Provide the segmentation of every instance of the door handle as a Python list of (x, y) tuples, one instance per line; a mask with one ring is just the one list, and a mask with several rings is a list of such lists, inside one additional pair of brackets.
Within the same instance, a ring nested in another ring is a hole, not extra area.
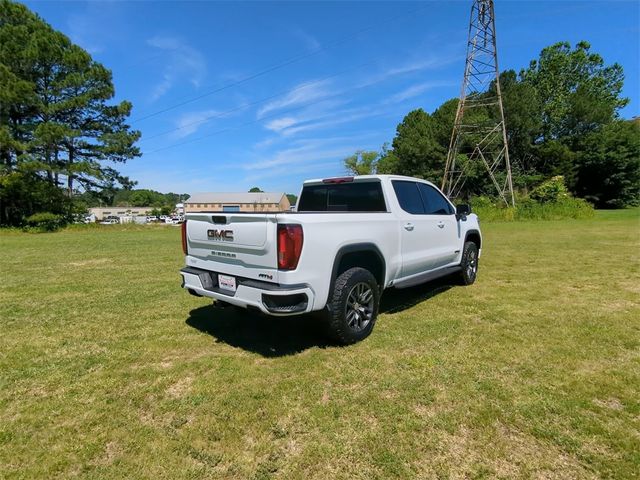
[(408, 231), (412, 231), (414, 229), (414, 225), (412, 223), (408, 223), (404, 225), (404, 229)]
[(445, 225), (444, 222), (440, 221), (441, 222), (437, 222), (439, 223), (437, 224), (439, 228), (442, 228), (440, 229), (444, 228)]

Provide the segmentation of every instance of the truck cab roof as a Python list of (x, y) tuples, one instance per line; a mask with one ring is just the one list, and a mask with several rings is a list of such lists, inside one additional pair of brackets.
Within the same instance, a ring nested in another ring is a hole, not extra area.
[(343, 183), (364, 181), (373, 180), (380, 180), (385, 179), (394, 180), (420, 181), (435, 186), (435, 184), (427, 180), (407, 176), (388, 174), (376, 174), (374, 175), (363, 175), (347, 176), (312, 179), (304, 181), (302, 185), (313, 185), (327, 183)]

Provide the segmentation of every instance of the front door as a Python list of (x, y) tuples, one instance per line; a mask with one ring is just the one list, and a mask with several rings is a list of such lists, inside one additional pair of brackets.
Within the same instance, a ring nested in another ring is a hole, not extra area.
[(430, 218), (424, 214), (424, 205), (416, 182), (401, 180), (393, 180), (392, 184), (401, 209), (398, 213), (400, 233), (402, 266), (400, 277), (409, 277), (430, 270), (433, 262), (431, 241), (433, 228), (437, 228)]
[(425, 183), (418, 183), (418, 188), (421, 194), (424, 206), (429, 248), (430, 269), (434, 269), (442, 267), (452, 263), (456, 259), (460, 245), (458, 228), (458, 224), (453, 207), (437, 189)]

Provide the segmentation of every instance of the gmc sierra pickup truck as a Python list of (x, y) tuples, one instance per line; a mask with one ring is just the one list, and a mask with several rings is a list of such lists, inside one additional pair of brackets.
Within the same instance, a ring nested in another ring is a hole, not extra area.
[(384, 289), (409, 287), (446, 275), (457, 273), (464, 285), (472, 284), (476, 278), (482, 243), (478, 220), (467, 205), (454, 206), (432, 183), (420, 179), (390, 175), (363, 176), (309, 180), (304, 183), (295, 211), (278, 213), (201, 212), (187, 214), (182, 227), (182, 242), (187, 264), (181, 271), (182, 286), (194, 295), (210, 297), (222, 302), (272, 315), (294, 315), (323, 310), (333, 339), (345, 344), (357, 342), (370, 334), (375, 324), (381, 294)]

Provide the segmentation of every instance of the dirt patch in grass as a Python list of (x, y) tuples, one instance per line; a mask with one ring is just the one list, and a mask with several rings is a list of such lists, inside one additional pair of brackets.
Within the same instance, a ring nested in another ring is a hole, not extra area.
[(74, 267), (92, 267), (109, 263), (113, 263), (113, 260), (109, 258), (97, 258), (95, 259), (89, 259), (80, 261), (70, 262), (69, 261), (68, 265)]
[(169, 397), (174, 398), (180, 398), (188, 394), (190, 390), (194, 379), (190, 375), (179, 380), (167, 388), (166, 393)]
[(419, 478), (430, 478), (443, 476), (450, 479), (485, 478), (531, 478), (587, 480), (599, 477), (581, 464), (579, 460), (567, 454), (558, 448), (541, 442), (534, 437), (502, 425), (495, 426), (494, 434), (489, 437), (478, 436), (476, 429), (462, 425), (451, 433), (439, 432), (436, 437), (435, 454), (421, 459), (415, 463)]

